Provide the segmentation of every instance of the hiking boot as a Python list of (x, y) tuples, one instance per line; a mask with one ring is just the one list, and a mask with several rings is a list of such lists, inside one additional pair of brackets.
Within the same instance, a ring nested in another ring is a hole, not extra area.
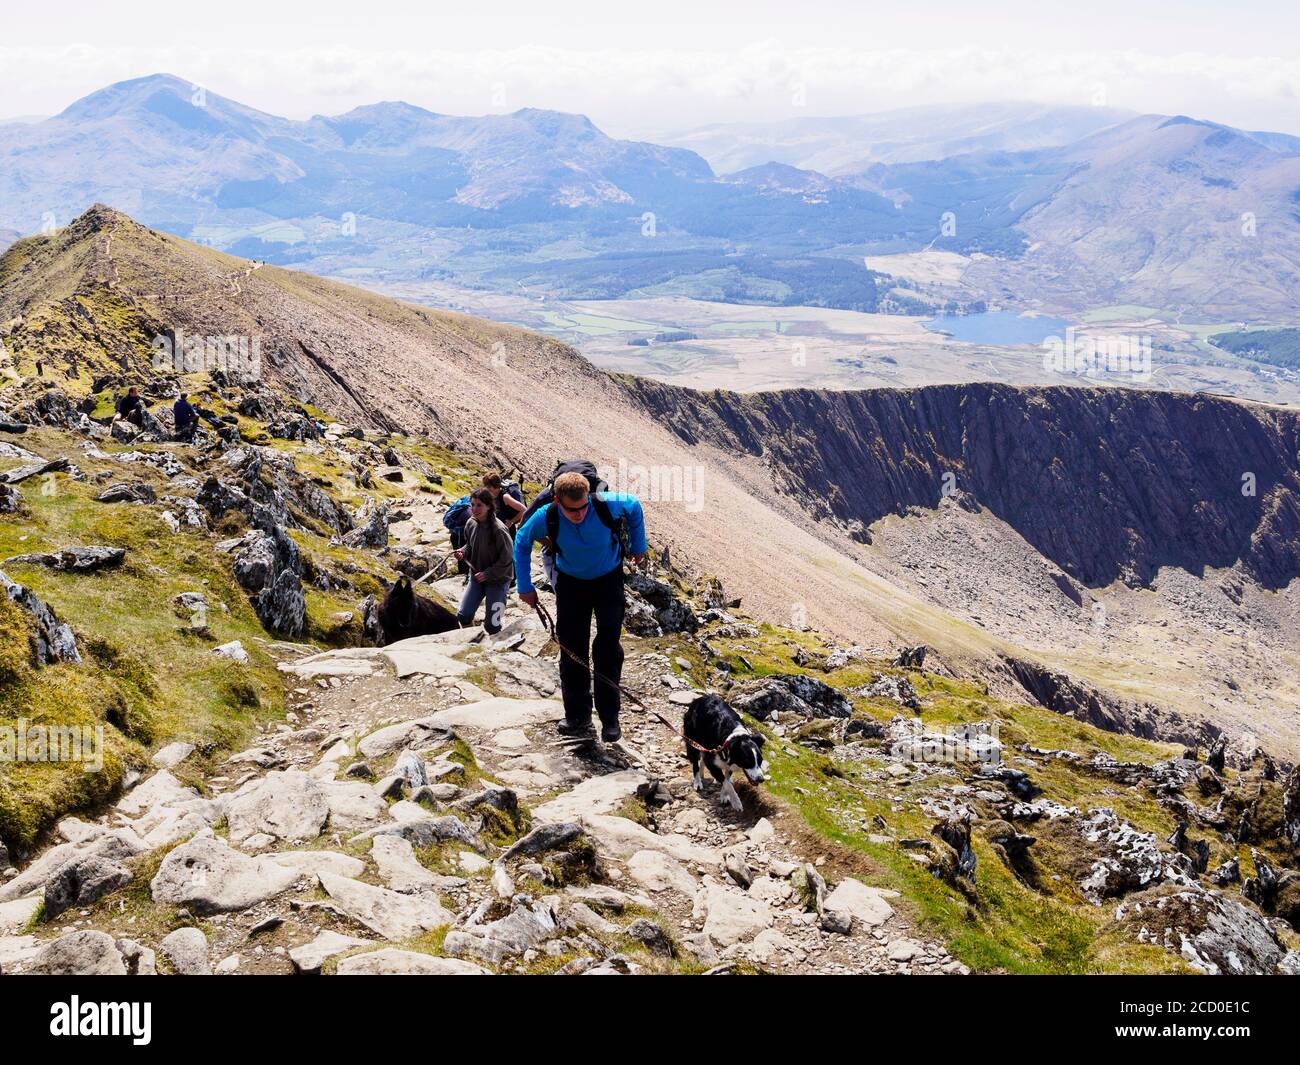
[(602, 742), (609, 743), (613, 743), (621, 740), (621, 730), (617, 722), (614, 723), (602, 725), (601, 734)]
[(564, 720), (557, 725), (557, 730), (561, 736), (568, 737), (580, 737), (592, 735), (594, 732), (594, 728), (590, 722), (577, 724)]

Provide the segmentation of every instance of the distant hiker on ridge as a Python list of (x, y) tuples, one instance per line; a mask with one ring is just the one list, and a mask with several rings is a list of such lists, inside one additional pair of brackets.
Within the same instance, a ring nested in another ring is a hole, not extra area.
[(514, 565), (510, 535), (495, 514), (495, 500), (488, 489), (480, 488), (471, 493), (470, 516), (463, 529), (464, 546), (455, 550), (455, 557), (469, 567), (470, 577), (457, 614), (458, 621), (463, 625), (471, 624), (480, 603), (486, 598), (484, 628), (489, 635), (501, 630), (507, 596), (514, 574)]
[[(593, 702), (602, 724), (601, 739), (613, 743), (622, 737), (619, 722), (620, 697), (618, 689), (624, 657), (620, 639), (625, 609), (623, 559), (640, 562), (647, 550), (643, 510), (635, 495), (592, 493), (589, 478), (575, 471), (560, 474), (553, 482), (554, 501), (536, 510), (516, 535), (514, 558), (521, 600), (535, 607), (539, 601), (530, 576), (532, 545), (539, 540), (555, 551), (556, 638), (578, 661), (561, 652), (560, 667), (565, 719), (557, 728), (563, 736), (581, 736), (592, 732), (592, 670), (596, 673)], [(593, 613), (596, 621), (595, 640), (590, 640)]]

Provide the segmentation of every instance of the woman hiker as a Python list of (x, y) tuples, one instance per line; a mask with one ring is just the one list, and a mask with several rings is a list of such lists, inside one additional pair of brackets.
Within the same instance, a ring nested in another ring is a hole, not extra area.
[(510, 534), (495, 514), (495, 500), (489, 489), (481, 488), (470, 494), (471, 515), (464, 528), (464, 545), (455, 551), (455, 557), (469, 567), (470, 577), (457, 614), (458, 621), (463, 625), (471, 624), (482, 600), (487, 600), (483, 627), (488, 634), (495, 634), (501, 630), (508, 592), (514, 576), (513, 545)]
[(505, 525), (513, 540), (517, 524), (527, 508), (522, 499), (515, 495), (520, 490), (510, 482), (506, 482), (498, 473), (490, 473), (483, 476), (483, 485), (493, 496), (496, 515)]

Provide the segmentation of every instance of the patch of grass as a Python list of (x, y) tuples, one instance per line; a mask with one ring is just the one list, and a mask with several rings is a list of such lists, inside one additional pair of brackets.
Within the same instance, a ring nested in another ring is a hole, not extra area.
[[(904, 781), (881, 780), (875, 758), (841, 764), (754, 723), (752, 727), (768, 733), (769, 790), (820, 840), (832, 845), (834, 864), (873, 885), (901, 892), (899, 904), (928, 932), (944, 939), (953, 955), (977, 972), (1080, 973), (1180, 971), (1184, 964), (1169, 952), (1133, 942), (1108, 926), (1110, 908), (1094, 906), (1079, 895), (1076, 879), (1091, 863), (1076, 845), (1043, 826), (1032, 854), (1033, 883), (1025, 883), (975, 827), (971, 843), (978, 859), (972, 896), (938, 878), (897, 841), (906, 837), (928, 839), (936, 817), (924, 813), (916, 801), (928, 795), (944, 798), (961, 773), (915, 774)], [(894, 667), (884, 661), (857, 662), (831, 673), (797, 665), (793, 657), (800, 646), (811, 655), (822, 653), (815, 637), (762, 625), (759, 638), (710, 639), (733, 664), (743, 654), (750, 666), (737, 670), (738, 678), (784, 673), (811, 675), (842, 691), (856, 688), (885, 673), (909, 679), (924, 704), (918, 713), (885, 699), (854, 698), (854, 714), (887, 722), (897, 716), (919, 716), (928, 729), (943, 730), (968, 722), (996, 722), (1007, 766), (1024, 769), (1050, 799), (1085, 810), (1106, 805), (1140, 829), (1162, 838), (1174, 829), (1172, 816), (1143, 790), (1123, 786), (1086, 764), (1096, 754), (1149, 765), (1179, 754), (1179, 748), (1106, 732), (1039, 707), (991, 699), (983, 685)], [(1068, 749), (1080, 754), (1082, 762), (1022, 755), (1018, 748), (1026, 744), (1047, 750)], [(879, 814), (893, 834), (886, 840), (872, 819)]]
[(650, 827), (650, 817), (645, 803), (634, 797), (628, 797), (618, 807), (611, 811), (612, 815), (625, 818), (645, 827)]
[[(32, 588), (76, 634), (84, 663), (33, 669), (13, 606), (0, 608), (0, 676), (0, 718), (13, 720), (23, 714), (35, 723), (105, 728), (104, 771), (88, 774), (68, 764), (0, 764), (0, 836), (20, 854), (28, 850), (46, 824), (72, 811), (88, 809), (112, 796), (126, 765), (145, 765), (149, 747), (181, 737), (205, 751), (237, 748), (252, 736), (257, 723), (283, 716), (283, 687), (272, 659), (263, 646), (264, 630), (230, 572), (229, 562), (206, 537), (191, 533), (173, 534), (151, 508), (124, 504), (105, 505), (94, 500), (95, 487), (59, 477), (55, 492), (27, 491), (28, 515), (0, 517), (0, 557), (73, 545), (126, 546), (128, 555), (120, 567), (91, 574), (72, 574), (37, 566), (10, 565), (8, 575)], [(202, 591), (208, 602), (205, 620), (212, 638), (206, 641), (180, 631), (189, 623), (173, 612), (172, 597), (183, 591)], [(239, 639), (251, 657), (247, 666), (211, 655), (213, 645)], [(43, 429), (42, 453), (59, 454), (51, 430)]]

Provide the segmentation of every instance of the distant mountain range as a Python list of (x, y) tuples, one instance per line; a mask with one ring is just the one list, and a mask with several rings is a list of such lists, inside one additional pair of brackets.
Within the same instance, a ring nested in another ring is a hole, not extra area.
[[(116, 206), (152, 226), (247, 257), (365, 280), (435, 280), (571, 298), (676, 295), (732, 301), (926, 313), (955, 300), (1068, 309), (1126, 302), (1256, 321), (1292, 314), (1300, 268), (1300, 137), (1246, 132), (1182, 117), (1139, 116), (1103, 109), (1013, 105), (943, 110), (931, 108), (846, 119), (804, 119), (758, 127), (713, 127), (678, 138), (707, 152), (724, 176), (692, 149), (611, 139), (583, 116), (531, 109), (478, 117), (447, 116), (395, 101), (299, 122), (260, 112), (166, 74), (111, 85), (41, 122), (0, 124), (0, 237), (63, 224), (96, 200)], [(862, 257), (931, 248), (973, 256), (958, 297), (867, 270)]]
[(858, 116), (793, 118), (772, 122), (714, 124), (664, 136), (664, 142), (697, 151), (720, 173), (727, 174), (773, 161), (838, 176), (859, 173), (872, 165), (929, 161), (977, 151), (1026, 151), (1069, 144), (1102, 129), (1136, 117), (1134, 112), (1102, 107), (1071, 107), (1009, 102), (958, 106), (926, 106)]

